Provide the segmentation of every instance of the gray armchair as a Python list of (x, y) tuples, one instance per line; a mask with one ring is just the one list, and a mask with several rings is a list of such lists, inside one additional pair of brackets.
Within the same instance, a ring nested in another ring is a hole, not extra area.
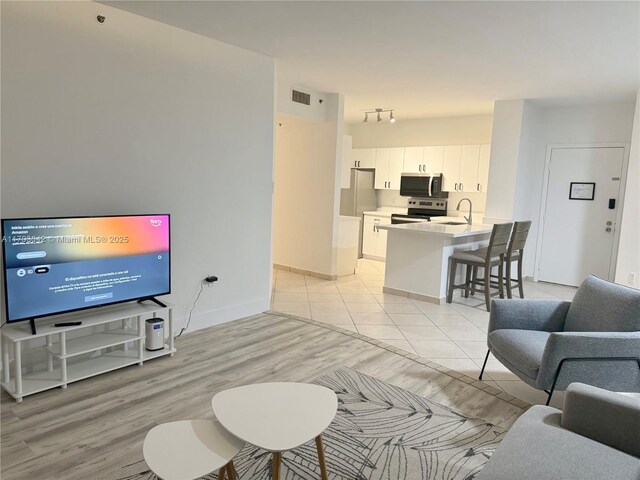
[(492, 305), (487, 339), (488, 350), (479, 379), (482, 378), (489, 354), (493, 354), (503, 365), (529, 385), (548, 393), (547, 406), (555, 389), (564, 390), (571, 382), (581, 382), (610, 390), (636, 392), (640, 391), (640, 291), (605, 281), (591, 275), (580, 286), (572, 302), (553, 300), (494, 300)]
[(474, 480), (640, 480), (640, 400), (575, 382), (567, 388), (563, 411), (544, 406), (534, 406), (522, 415), (510, 429), (482, 471), (476, 476)]

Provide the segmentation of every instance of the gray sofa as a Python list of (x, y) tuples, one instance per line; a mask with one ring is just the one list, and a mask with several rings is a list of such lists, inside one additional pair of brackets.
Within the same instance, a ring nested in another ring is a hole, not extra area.
[(555, 388), (563, 390), (572, 382), (581, 382), (615, 391), (640, 392), (640, 291), (602, 280), (591, 275), (580, 286), (572, 302), (556, 300), (494, 300), (492, 304), (487, 341), (489, 350), (499, 361), (522, 380), (533, 387), (548, 392), (547, 406)]
[(575, 382), (566, 391), (563, 411), (544, 406), (534, 406), (519, 418), (508, 432), (487, 464), (473, 480), (640, 480), (640, 399), (631, 397)]

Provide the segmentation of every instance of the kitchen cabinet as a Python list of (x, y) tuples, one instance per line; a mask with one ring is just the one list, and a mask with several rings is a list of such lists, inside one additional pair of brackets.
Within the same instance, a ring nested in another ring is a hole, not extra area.
[(352, 141), (352, 137), (348, 135), (343, 136), (342, 154), (341, 177), (341, 188), (350, 188), (351, 172), (352, 167), (353, 169)]
[(480, 145), (478, 165), (477, 184), (476, 188), (478, 192), (486, 192), (487, 188), (489, 172), (490, 150), (490, 144)]
[(379, 230), (377, 226), (384, 225), (391, 225), (390, 217), (369, 215), (364, 215), (363, 232), (362, 239), (363, 243), (362, 248), (362, 252), (364, 256), (384, 259), (386, 256), (387, 234), (386, 230)]
[(353, 149), (352, 152), (353, 153), (352, 160), (352, 168), (366, 168), (371, 169), (375, 168), (376, 148), (364, 148), (362, 149)]
[(442, 173), (444, 157), (444, 146), (428, 146), (424, 147), (422, 173)]
[(376, 151), (375, 176), (375, 189), (399, 190), (400, 184), (400, 178), (403, 170), (404, 156), (404, 148), (378, 148)]
[(458, 191), (467, 192), (477, 192), (477, 183), (480, 145), (463, 145), (461, 151), (461, 161)]
[(478, 186), (480, 145), (463, 145), (461, 146), (448, 146), (444, 147), (443, 176), (443, 190), (453, 192), (478, 192)]
[(424, 147), (404, 147), (404, 160), (403, 171), (410, 173), (422, 173), (424, 162)]
[(460, 163), (462, 148), (462, 146), (445, 146), (443, 154), (443, 167), (442, 171), (443, 175), (443, 191), (458, 191), (458, 187), (460, 174)]

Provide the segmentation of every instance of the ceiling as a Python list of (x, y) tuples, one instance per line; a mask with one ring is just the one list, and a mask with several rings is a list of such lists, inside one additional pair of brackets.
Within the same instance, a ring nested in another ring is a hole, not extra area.
[(114, 1), (106, 4), (276, 58), (278, 76), (296, 84), (322, 91), (343, 93), (346, 97), (346, 121), (361, 120), (363, 111), (377, 107), (394, 108), (398, 119), (491, 113), (494, 100), (521, 98), (542, 99), (547, 103), (590, 103), (600, 101), (632, 101), (640, 81), (640, 2), (559, 2), (491, 2), (315, 1), (254, 2), (236, 1)]

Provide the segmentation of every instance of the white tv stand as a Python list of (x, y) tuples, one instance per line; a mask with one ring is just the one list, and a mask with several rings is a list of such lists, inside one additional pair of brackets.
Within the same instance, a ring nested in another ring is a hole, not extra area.
[[(59, 316), (37, 322), (37, 333), (32, 335), (29, 322), (6, 324), (1, 331), (2, 361), (2, 387), (19, 402), (26, 396), (57, 387), (65, 388), (70, 383), (135, 364), (143, 365), (144, 361), (167, 355), (172, 356), (175, 352), (172, 315), (173, 305), (166, 303), (166, 308), (150, 302), (101, 307), (97, 309)], [(145, 318), (155, 318), (163, 310), (167, 311), (168, 337), (163, 350), (147, 351), (145, 347)], [(23, 342), (45, 337), (45, 344), (31, 349), (44, 349), (46, 353), (46, 366), (23, 375)], [(53, 323), (81, 321), (81, 326), (55, 327)], [(12, 343), (14, 355), (13, 378), (10, 373), (9, 350)], [(78, 332), (78, 336), (72, 335), (68, 338), (69, 332)]]

